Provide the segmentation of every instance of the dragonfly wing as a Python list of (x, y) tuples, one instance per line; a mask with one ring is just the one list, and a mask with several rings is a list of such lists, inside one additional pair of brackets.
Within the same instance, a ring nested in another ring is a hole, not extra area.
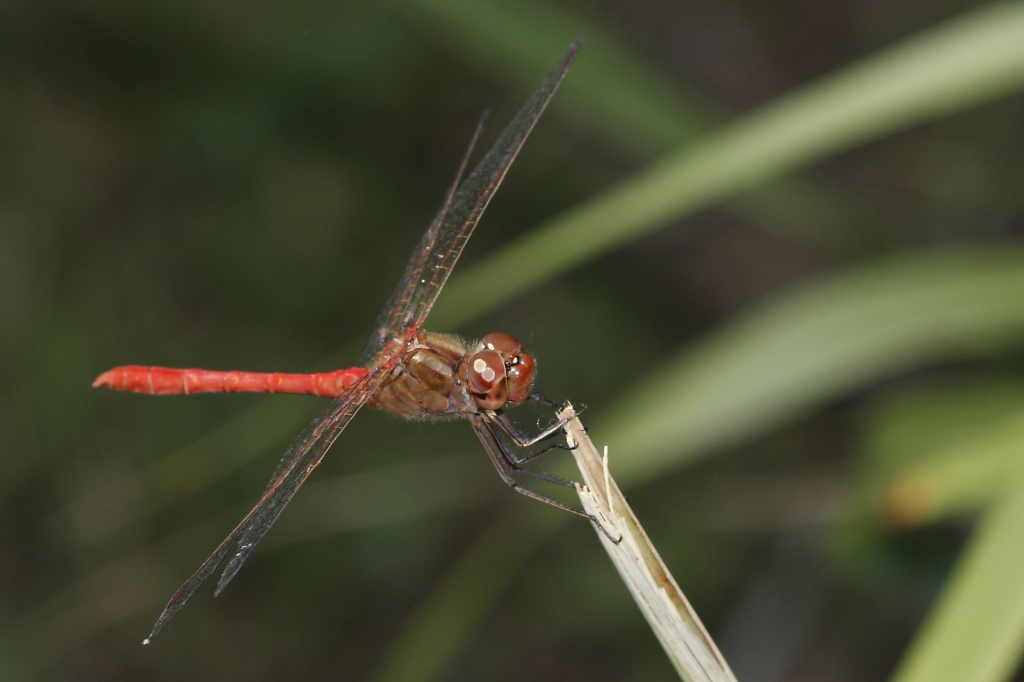
[(373, 332), (359, 360), (359, 365), (366, 365), (376, 353), (382, 349), (389, 339), (391, 330), (398, 328), (410, 307), (410, 303), (416, 290), (416, 283), (424, 269), (427, 260), (434, 247), (442, 223), (461, 181), (467, 164), (488, 116), (486, 111), (481, 117), (461, 161), (455, 177), (447, 192), (441, 207), (430, 226), (417, 245), (402, 277), (387, 304), (376, 321)]
[(356, 413), (389, 374), (386, 367), (380, 367), (366, 375), (330, 404), (293, 442), (279, 464), (260, 500), (190, 578), (179, 589), (167, 604), (144, 643), (148, 643), (159, 632), (200, 586), (216, 569), (233, 547), (237, 546), (236, 553), (232, 556), (219, 581), (215, 594), (220, 592), (235, 575), (300, 487)]
[(418, 329), (431, 309), (480, 218), (528, 136), (564, 77), (583, 41), (580, 37), (570, 48), (564, 58), (533, 93), (471, 174), (445, 204), (418, 246), (405, 273), (367, 347), (371, 355), (389, 340), (409, 328)]
[(407, 319), (401, 320), (401, 326), (419, 328), (434, 304), (471, 234), (512, 163), (563, 79), (582, 43), (582, 37), (574, 42), (561, 62), (545, 78), (501, 134), (493, 146), (455, 194), (448, 212), (443, 216), (437, 240), (423, 268)]

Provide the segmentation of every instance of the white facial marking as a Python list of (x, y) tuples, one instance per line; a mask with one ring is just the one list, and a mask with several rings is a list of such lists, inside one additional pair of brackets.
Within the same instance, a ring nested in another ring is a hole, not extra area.
[(481, 376), (483, 380), (489, 383), (494, 381), (496, 374), (492, 367), (488, 366), (485, 360), (481, 359), (474, 360), (474, 371)]

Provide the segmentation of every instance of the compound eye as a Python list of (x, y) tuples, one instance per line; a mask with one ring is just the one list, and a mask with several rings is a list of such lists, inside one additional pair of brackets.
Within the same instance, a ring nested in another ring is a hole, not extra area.
[(528, 354), (520, 353), (508, 369), (507, 373), (508, 377), (507, 381), (509, 394), (508, 403), (514, 405), (526, 400), (532, 387), (535, 365), (533, 358)]
[(481, 344), (483, 349), (496, 351), (501, 355), (505, 362), (511, 362), (513, 358), (521, 352), (522, 348), (521, 344), (512, 336), (503, 332), (492, 332), (483, 337)]
[(467, 375), (470, 391), (475, 401), (480, 408), (490, 410), (495, 410), (504, 406), (508, 399), (508, 387), (506, 381), (505, 364), (500, 354), (495, 350), (484, 350), (475, 354), (469, 359)]

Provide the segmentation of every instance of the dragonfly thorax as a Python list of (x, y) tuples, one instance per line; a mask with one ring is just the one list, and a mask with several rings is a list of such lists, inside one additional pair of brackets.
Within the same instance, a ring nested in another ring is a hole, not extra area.
[(530, 394), (535, 365), (532, 357), (522, 352), (521, 344), (506, 333), (490, 333), (473, 347), (457, 337), (420, 331), (402, 354), (391, 378), (369, 399), (368, 404), (410, 417), (450, 416), (498, 409), (523, 402)]

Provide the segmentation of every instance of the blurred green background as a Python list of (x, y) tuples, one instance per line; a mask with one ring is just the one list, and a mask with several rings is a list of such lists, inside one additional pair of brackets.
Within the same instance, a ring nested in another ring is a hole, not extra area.
[[(512, 493), (501, 484), (465, 423), (412, 424), (362, 412), (230, 587), (217, 599), (204, 587), (150, 647), (139, 646), (167, 599), (254, 502), (288, 442), (323, 405), (313, 397), (240, 395), (149, 398), (90, 389), (100, 372), (120, 363), (297, 372), (351, 365), (415, 243), (437, 209), (480, 111), (493, 107), (485, 148), (580, 32), (588, 36), (575, 65), (490, 207), (427, 326), (474, 337), (498, 328), (522, 338), (539, 361), (538, 391), (590, 407), (584, 418), (641, 520), (741, 680), (1006, 680), (1018, 671), (1024, 629), (1024, 4), (853, 0), (821, 2), (549, 2), (411, 0), (299, 2), (5, 3), (0, 9), (0, 503), (0, 680), (644, 680), (673, 679), (673, 671), (585, 523)], [(524, 407), (518, 420), (528, 426), (545, 414)], [(556, 453), (543, 467), (566, 472)]]

